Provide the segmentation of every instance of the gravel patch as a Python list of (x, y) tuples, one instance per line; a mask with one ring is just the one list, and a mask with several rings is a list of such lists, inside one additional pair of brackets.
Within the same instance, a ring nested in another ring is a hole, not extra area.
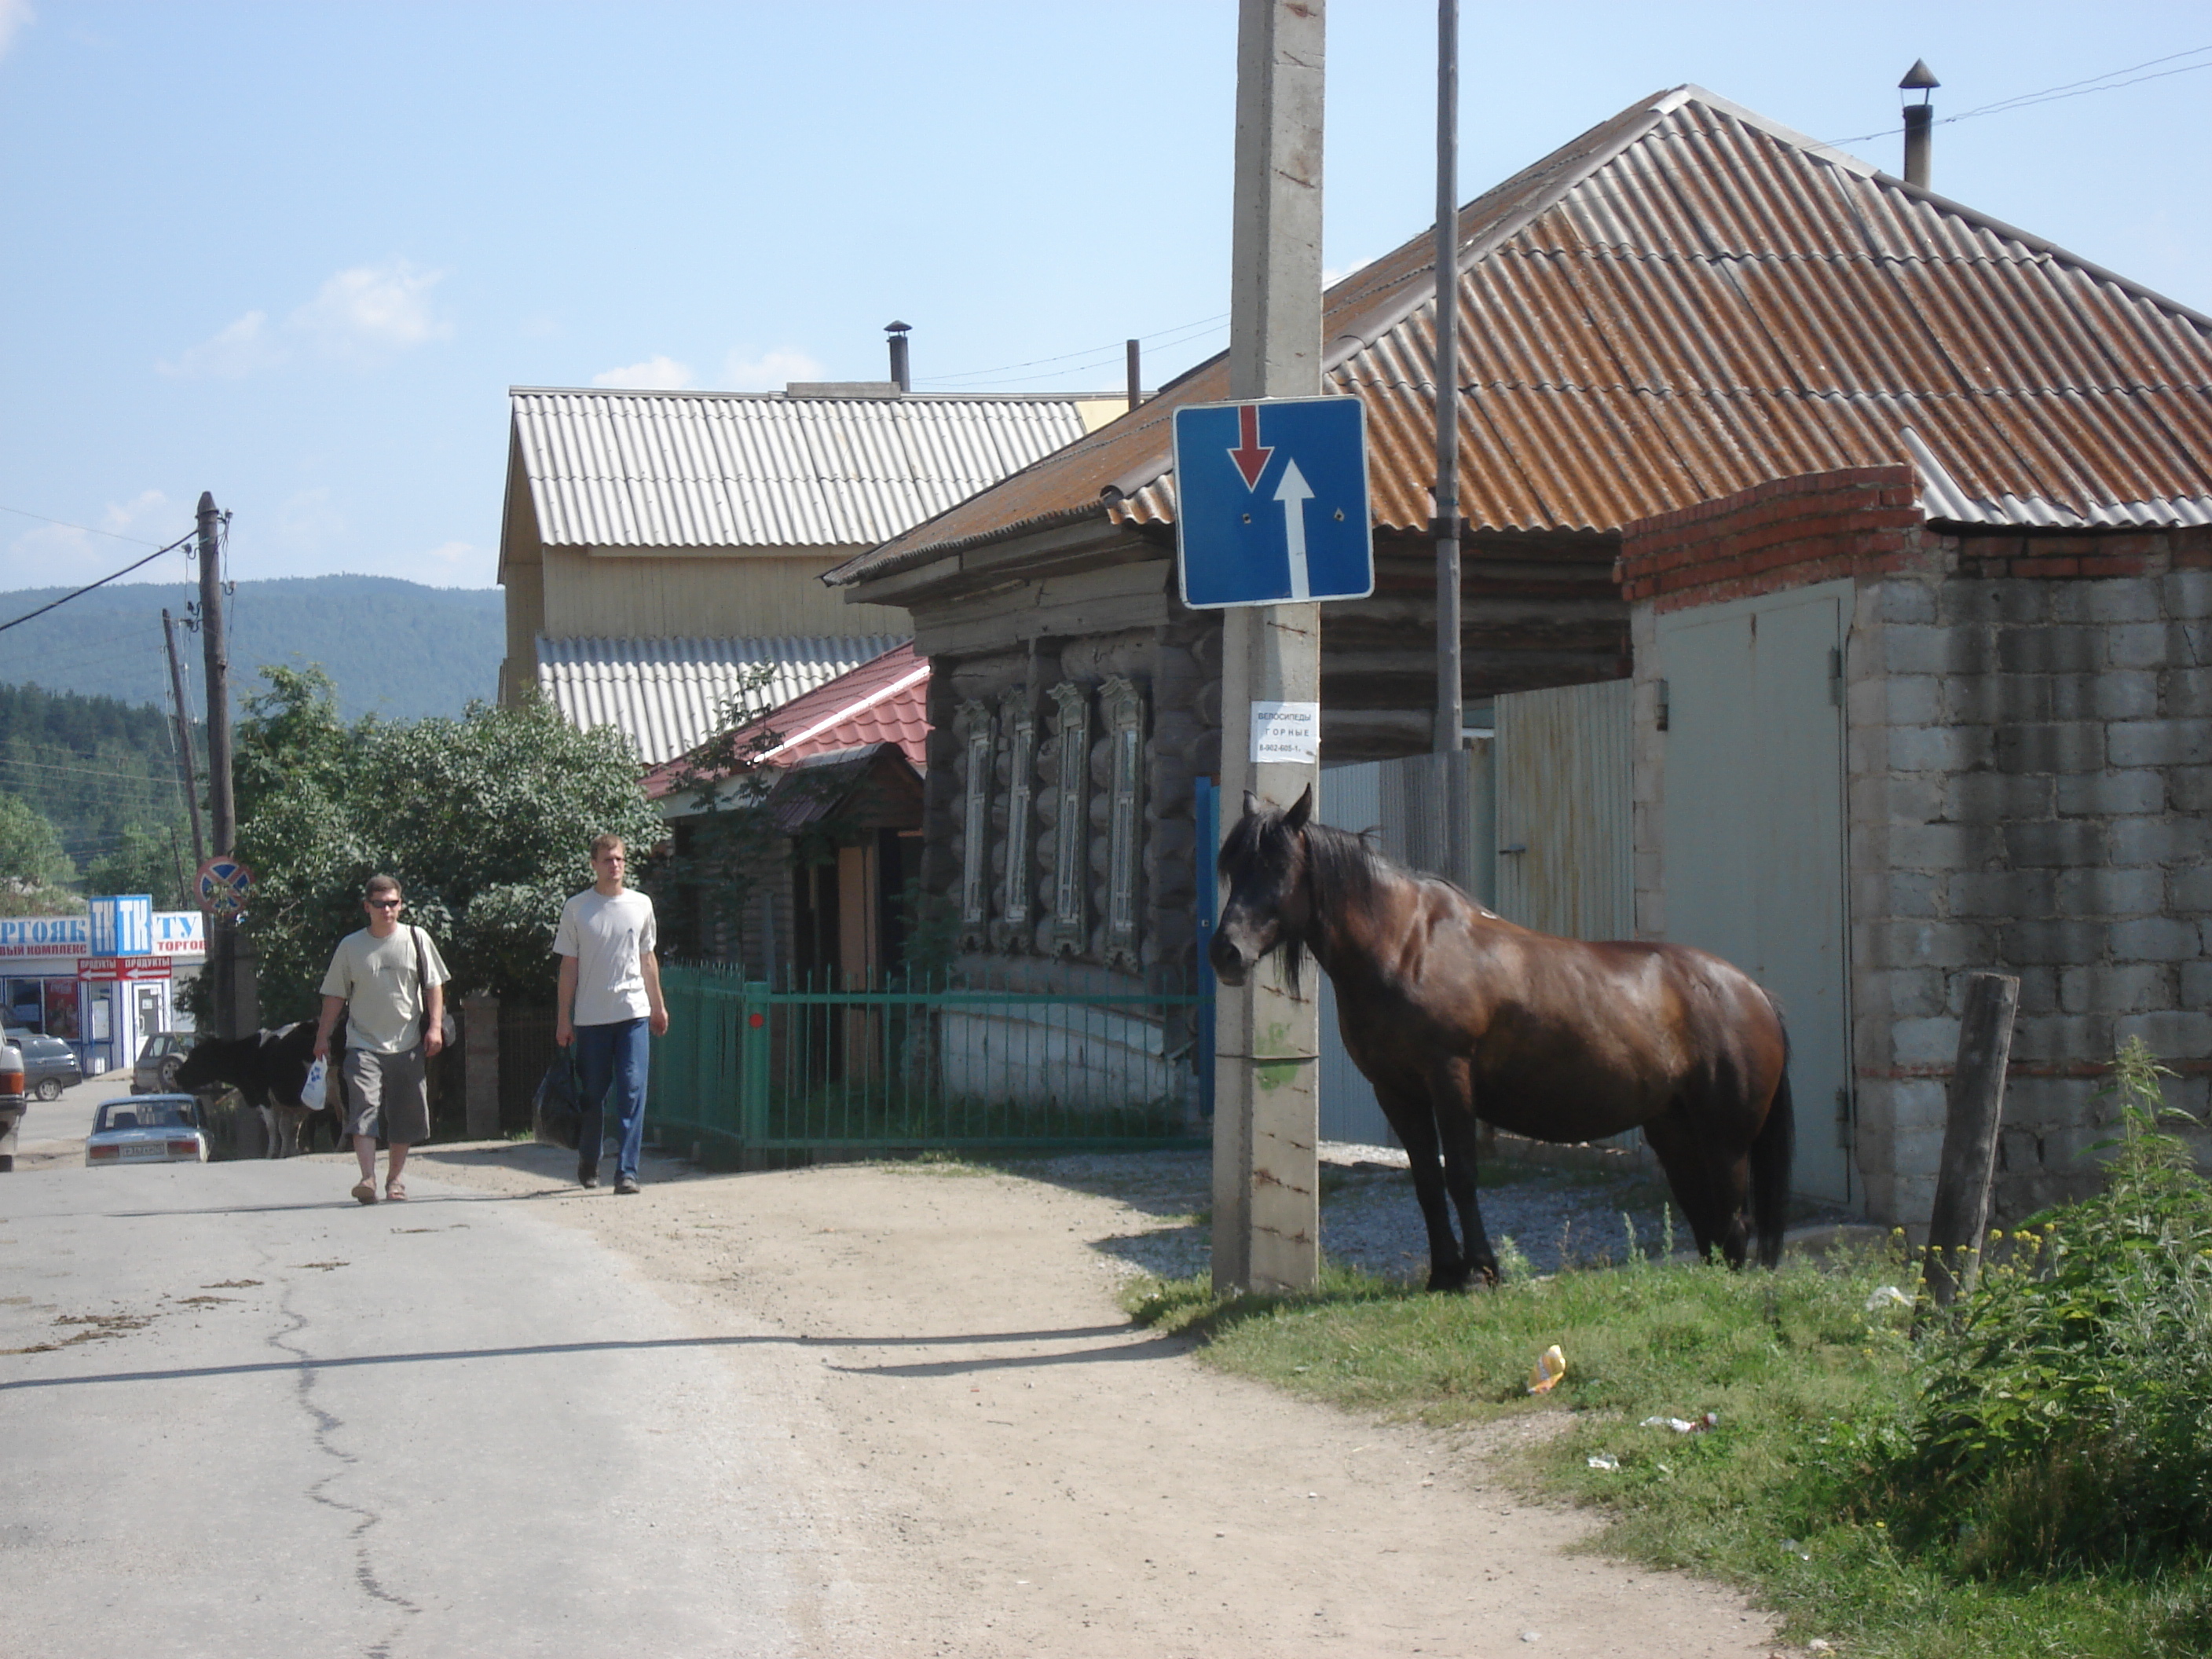
[[(1664, 1237), (1666, 1200), (1663, 1188), (1640, 1170), (1592, 1170), (1495, 1159), (1486, 1165), (1478, 1202), (1493, 1247), (1503, 1252), (1509, 1239), (1539, 1274), (1555, 1272), (1562, 1266), (1626, 1255), (1630, 1225), (1641, 1249), (1656, 1250)], [(1151, 1224), (1122, 1236), (1094, 1241), (1094, 1248), (1120, 1271), (1176, 1279), (1202, 1273), (1210, 1267), (1211, 1158), (1202, 1152), (1083, 1154), (1011, 1164), (1013, 1173), (1121, 1200), (1151, 1218)], [(1427, 1270), (1426, 1236), (1402, 1150), (1325, 1143), (1322, 1148), (1322, 1245), (1328, 1259), (1389, 1279), (1419, 1281)], [(1687, 1229), (1678, 1223), (1679, 1243), (1686, 1248)]]

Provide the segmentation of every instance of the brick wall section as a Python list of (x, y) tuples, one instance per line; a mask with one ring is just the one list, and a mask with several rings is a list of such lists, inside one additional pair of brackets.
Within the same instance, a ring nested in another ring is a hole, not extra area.
[(2109, 1105), (2096, 1097), (2113, 1046), (2139, 1034), (2182, 1075), (2167, 1085), (2170, 1103), (2203, 1115), (2212, 1075), (2212, 531), (1944, 535), (1919, 525), (1907, 468), (1863, 469), (1782, 481), (1628, 527), (1619, 569), (1630, 597), (1636, 665), (1636, 881), (1639, 934), (1666, 936), (1665, 854), (1658, 838), (1665, 785), (1665, 734), (1657, 731), (1657, 613), (1849, 576), (1858, 584), (1845, 657), (1848, 871), (1857, 1165), (1872, 1218), (1919, 1227), (1929, 1210), (1966, 974), (1980, 969), (2016, 973), (2023, 981), (1996, 1200), (1997, 1219), (2014, 1219), (2094, 1185), (2089, 1149), (2109, 1134)]
[(1650, 600), (1662, 612), (1771, 592), (1846, 576), (1866, 580), (1897, 570), (1909, 532), (1920, 523), (1913, 473), (1906, 465), (1846, 469), (1770, 481), (1744, 491), (1639, 521), (1625, 531), (1615, 575), (1629, 601)]

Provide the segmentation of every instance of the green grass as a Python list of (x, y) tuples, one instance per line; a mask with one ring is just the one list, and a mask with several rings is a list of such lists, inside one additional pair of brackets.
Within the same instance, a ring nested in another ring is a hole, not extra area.
[[(1535, 1413), (1558, 1428), (1512, 1455), (1507, 1478), (1605, 1512), (1607, 1524), (1593, 1547), (1659, 1567), (1687, 1569), (1737, 1584), (1782, 1613), (1791, 1640), (1822, 1638), (1853, 1656), (1936, 1659), (1993, 1655), (2149, 1659), (2212, 1652), (2212, 1591), (2200, 1573), (2078, 1571), (2033, 1580), (1977, 1580), (1899, 1544), (1877, 1514), (1848, 1518), (1838, 1500), (1839, 1425), (1898, 1417), (1913, 1397), (1917, 1362), (1906, 1307), (1867, 1304), (1878, 1285), (1915, 1282), (1898, 1255), (1873, 1250), (1815, 1262), (1791, 1261), (1778, 1273), (1729, 1273), (1677, 1260), (1569, 1271), (1545, 1279), (1511, 1275), (1498, 1291), (1437, 1297), (1332, 1267), (1310, 1297), (1216, 1298), (1202, 1281), (1152, 1282), (1132, 1290), (1130, 1309), (1144, 1322), (1202, 1335), (1210, 1364), (1350, 1411), (1449, 1427)], [(1563, 1347), (1569, 1370), (1552, 1394), (1532, 1398), (1525, 1384), (1536, 1358), (1553, 1343)], [(1711, 1411), (1718, 1425), (1694, 1435), (1641, 1425), (1649, 1416), (1696, 1419)]]

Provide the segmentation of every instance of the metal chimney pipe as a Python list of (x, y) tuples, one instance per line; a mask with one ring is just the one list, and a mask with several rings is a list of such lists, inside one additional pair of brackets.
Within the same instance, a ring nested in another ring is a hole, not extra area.
[(1930, 188), (1933, 111), (1928, 96), (1941, 83), (1923, 59), (1917, 60), (1899, 84), (1901, 92), (1920, 91), (1923, 100), (1917, 105), (1907, 104), (1904, 108), (1904, 176), (1906, 183), (1923, 189)]
[(1128, 338), (1126, 343), (1127, 398), (1128, 409), (1133, 411), (1142, 401), (1140, 342), (1135, 338)]
[(890, 378), (902, 395), (911, 392), (908, 335), (911, 325), (896, 320), (885, 327), (889, 340)]

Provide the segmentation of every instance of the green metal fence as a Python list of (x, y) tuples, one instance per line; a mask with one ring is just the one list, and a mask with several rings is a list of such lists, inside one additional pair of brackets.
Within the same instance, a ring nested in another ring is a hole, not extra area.
[(1211, 1029), (1211, 1002), (1197, 995), (1075, 992), (1040, 994), (903, 980), (868, 990), (823, 988), (799, 981), (774, 986), (713, 968), (667, 966), (661, 972), (672, 1029), (653, 1045), (647, 1127), (665, 1146), (700, 1143), (719, 1158), (755, 1164), (812, 1153), (940, 1149), (1060, 1150), (1197, 1147), (1208, 1144), (1197, 1035)]

